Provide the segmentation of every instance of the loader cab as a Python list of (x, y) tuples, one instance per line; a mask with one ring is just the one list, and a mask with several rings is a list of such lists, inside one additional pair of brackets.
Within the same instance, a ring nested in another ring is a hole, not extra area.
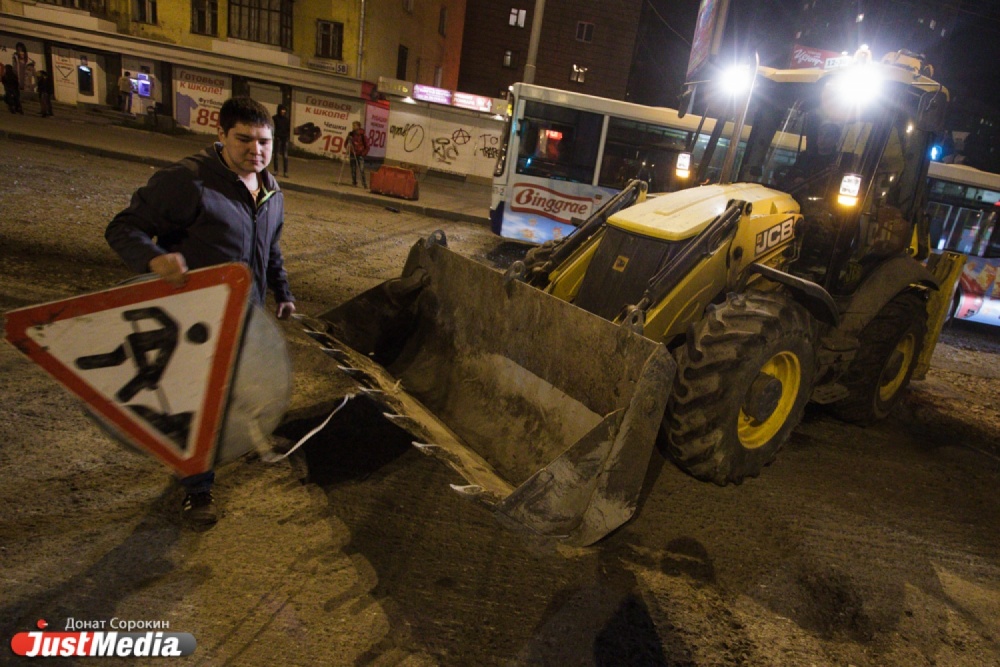
[(881, 259), (908, 251), (914, 224), (923, 217), (923, 192), (933, 134), (926, 117), (928, 89), (938, 85), (931, 81), (923, 87), (913, 85), (913, 76), (882, 65), (865, 65), (828, 73), (813, 71), (809, 74), (763, 69), (746, 116), (751, 129), (734, 181), (755, 182), (793, 195), (804, 217), (799, 232), (798, 256), (788, 269), (796, 275), (821, 284), (834, 295), (850, 295)]

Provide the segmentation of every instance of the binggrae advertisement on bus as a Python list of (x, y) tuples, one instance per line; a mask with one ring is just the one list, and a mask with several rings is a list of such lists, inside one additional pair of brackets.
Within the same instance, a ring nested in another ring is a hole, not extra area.
[(585, 184), (533, 178), (529, 176), (522, 176), (513, 185), (503, 214), (502, 225), (502, 237), (538, 243), (565, 237), (575, 229), (574, 221), (581, 222), (617, 192), (613, 189), (597, 187)]
[(396, 105), (390, 110), (386, 155), (388, 159), (403, 163), (456, 174), (481, 176), (487, 178), (492, 176), (499, 148), (502, 123), (490, 118), (417, 107), (408, 108), (404, 105)]
[(227, 75), (204, 71), (176, 68), (174, 72), (174, 107), (175, 119), (178, 125), (197, 133), (216, 134), (219, 121), (219, 111), (222, 105), (232, 94), (231, 77)]
[(1000, 273), (1000, 259), (970, 256), (967, 260), (960, 280), (958, 292), (956, 296), (955, 317), (985, 324), (1000, 325), (1000, 282), (997, 277)]
[(354, 121), (364, 122), (364, 102), (309, 92), (296, 92), (293, 96), (292, 121), (292, 144), (297, 147), (306, 151), (332, 158), (346, 159), (346, 139)]

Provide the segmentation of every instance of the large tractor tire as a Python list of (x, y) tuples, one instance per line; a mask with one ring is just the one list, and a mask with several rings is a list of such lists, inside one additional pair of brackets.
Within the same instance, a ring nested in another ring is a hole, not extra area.
[(750, 292), (729, 295), (725, 303), (708, 310), (705, 317), (691, 328), (686, 344), (677, 350), (678, 372), (663, 424), (667, 439), (667, 452), (677, 465), (694, 477), (721, 485), (740, 483), (747, 477), (755, 477), (770, 463), (800, 421), (811, 391), (815, 368), (815, 354), (809, 317), (803, 308), (783, 294)]
[(860, 424), (869, 424), (887, 416), (902, 397), (911, 377), (923, 345), (927, 327), (926, 301), (919, 293), (905, 292), (893, 298), (865, 327), (859, 336), (860, 346), (858, 352), (841, 381), (850, 393), (847, 397), (829, 406), (832, 413), (844, 421)]

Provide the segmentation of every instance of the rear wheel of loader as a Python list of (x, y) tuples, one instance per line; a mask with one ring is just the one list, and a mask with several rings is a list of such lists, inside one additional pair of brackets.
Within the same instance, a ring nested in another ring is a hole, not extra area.
[(696, 478), (722, 485), (741, 482), (744, 478), (757, 476), (774, 458), (800, 420), (811, 389), (815, 368), (808, 313), (783, 294), (751, 292), (729, 295), (725, 303), (709, 311), (703, 320), (694, 325), (685, 345), (677, 350), (678, 374), (663, 425), (667, 435), (668, 453), (678, 466)]
[(842, 381), (849, 391), (849, 396), (829, 406), (832, 412), (845, 421), (862, 424), (867, 424), (886, 417), (903, 396), (903, 391), (908, 384), (921, 350), (926, 332), (926, 307), (924, 299), (918, 293), (906, 292), (895, 297), (867, 324), (860, 334), (860, 348)]

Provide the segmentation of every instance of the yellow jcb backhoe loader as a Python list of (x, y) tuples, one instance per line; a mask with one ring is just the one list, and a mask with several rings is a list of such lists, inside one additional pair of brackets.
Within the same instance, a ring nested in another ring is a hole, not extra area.
[[(309, 331), (396, 423), (414, 433), (420, 450), (441, 456), (468, 481), (454, 488), (487, 504), (503, 522), (580, 545), (596, 541), (632, 517), (658, 432), (675, 464), (697, 478), (723, 485), (757, 475), (770, 464), (799, 422), (808, 401), (821, 402), (846, 421), (865, 423), (887, 416), (921, 360), (929, 360), (961, 258), (938, 257), (932, 272), (921, 262), (928, 254), (924, 204), (929, 147), (947, 106), (947, 91), (926, 75), (921, 59), (902, 53), (832, 71), (756, 68), (745, 104), (733, 106), (732, 140), (716, 182), (646, 199), (645, 184), (635, 181), (564, 240), (540, 246), (502, 273), (449, 251), (440, 232), (414, 245), (401, 275), (321, 315)], [(708, 158), (703, 155), (698, 182), (708, 173)]]

